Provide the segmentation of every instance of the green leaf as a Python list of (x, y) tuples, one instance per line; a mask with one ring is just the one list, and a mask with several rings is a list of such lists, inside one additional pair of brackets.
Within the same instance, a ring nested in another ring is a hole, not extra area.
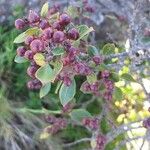
[(25, 32), (24, 32), (20, 34), (15, 38), (14, 43), (23, 43), (28, 36)]
[(46, 2), (42, 7), (40, 14), (43, 18), (44, 17), (46, 16), (48, 12), (49, 6), (48, 2)]
[(41, 98), (47, 95), (51, 88), (51, 83), (46, 83), (48, 84), (43, 85), (40, 90), (40, 98)]
[(127, 73), (125, 73), (121, 75), (121, 78), (127, 80), (125, 81), (130, 81), (135, 82), (134, 78), (129, 74)]
[(16, 54), (14, 61), (17, 63), (24, 63), (28, 61), (28, 60), (23, 57), (21, 57), (17, 55)]
[(83, 109), (74, 109), (71, 113), (70, 115), (72, 120), (74, 120), (80, 123), (81, 123), (81, 121), (85, 118), (93, 117), (91, 115), (87, 110)]
[(54, 56), (65, 54), (63, 53), (65, 52), (63, 47), (57, 47), (53, 49), (52, 52)]
[(116, 87), (115, 88), (113, 94), (113, 98), (116, 100), (122, 100), (123, 96), (122, 90), (120, 88)]
[(99, 51), (98, 50), (95, 46), (89, 45), (88, 48), (88, 52), (91, 56), (98, 55), (99, 55)]
[(53, 71), (49, 64), (45, 64), (47, 65), (41, 67), (37, 70), (35, 75), (37, 79), (39, 79), (42, 83), (43, 85), (49, 82), (50, 82), (51, 74), (52, 76), (52, 71)]
[(66, 84), (62, 84), (62, 85), (59, 92), (59, 96), (61, 104), (64, 106), (73, 99), (74, 96), (76, 92), (76, 83), (74, 79), (73, 78), (72, 84), (69, 86), (64, 85)]
[(91, 74), (87, 76), (87, 80), (89, 84), (90, 83), (91, 84), (96, 82), (97, 81), (97, 77), (95, 73), (91, 73)]
[(36, 27), (32, 28), (31, 28), (20, 34), (15, 38), (14, 43), (23, 43), (28, 36), (31, 35), (35, 35), (39, 33), (39, 29)]
[(115, 45), (110, 43), (109, 43), (105, 45), (104, 46), (102, 50), (104, 55), (108, 55), (116, 53), (115, 52)]
[(119, 75), (117, 74), (118, 73), (112, 72), (110, 76), (110, 77), (113, 81), (118, 82), (119, 80)]
[(79, 30), (79, 34), (80, 36), (77, 41), (81, 40), (82, 39), (91, 32), (94, 31), (93, 27), (88, 28), (90, 27), (87, 26), (85, 25), (81, 25), (76, 28)]
[(69, 15), (73, 18), (77, 18), (79, 15), (78, 9), (77, 8), (73, 6), (69, 6), (67, 9), (67, 11), (66, 11), (68, 15)]
[(50, 79), (51, 83), (52, 81), (53, 83), (56, 78), (58, 74), (59, 74), (63, 67), (63, 63), (62, 62), (57, 60), (57, 61), (50, 63), (53, 65), (53, 69)]

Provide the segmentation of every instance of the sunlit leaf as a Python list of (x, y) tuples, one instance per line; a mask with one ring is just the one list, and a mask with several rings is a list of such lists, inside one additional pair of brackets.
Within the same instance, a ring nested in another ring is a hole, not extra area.
[(47, 1), (42, 7), (40, 14), (43, 18), (44, 17), (47, 15), (49, 7), (49, 3)]

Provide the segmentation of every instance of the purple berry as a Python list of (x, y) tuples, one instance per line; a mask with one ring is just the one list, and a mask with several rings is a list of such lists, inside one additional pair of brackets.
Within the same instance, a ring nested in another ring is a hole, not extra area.
[(106, 88), (106, 89), (111, 90), (113, 90), (114, 86), (113, 82), (110, 80), (104, 80), (104, 84)]
[(63, 42), (65, 38), (65, 34), (61, 31), (56, 31), (53, 36), (53, 38), (54, 42), (59, 43)]
[(93, 62), (97, 65), (101, 64), (103, 62), (103, 58), (100, 56), (94, 56), (93, 58)]
[(16, 29), (23, 29), (25, 27), (25, 23), (23, 19), (18, 19), (15, 21), (15, 25)]
[(50, 28), (46, 28), (43, 32), (43, 37), (47, 40), (51, 39), (53, 34), (53, 32), (52, 28), (48, 27)]
[(43, 21), (42, 19), (39, 25), (40, 28), (43, 29), (48, 28), (49, 24), (47, 20), (44, 19)]
[(32, 78), (35, 78), (35, 74), (38, 68), (35, 66), (29, 66), (27, 70), (27, 74)]
[(40, 18), (38, 14), (34, 11), (30, 10), (28, 17), (28, 21), (31, 23), (35, 23), (40, 21)]
[(79, 38), (79, 33), (77, 29), (75, 28), (73, 28), (68, 31), (68, 35), (69, 39), (76, 40)]
[(103, 96), (105, 100), (111, 101), (112, 99), (112, 92), (108, 91), (104, 92)]
[(31, 50), (35, 53), (40, 52), (42, 52), (44, 49), (44, 44), (41, 40), (37, 39), (36, 39), (32, 41), (30, 45)]
[(34, 37), (32, 36), (28, 36), (25, 40), (25, 44), (28, 45), (32, 44), (31, 43), (34, 39)]
[(32, 60), (34, 55), (34, 54), (31, 50), (27, 50), (24, 55), (25, 58), (29, 60)]
[(61, 30), (62, 28), (62, 26), (61, 26), (59, 21), (55, 21), (57, 22), (54, 22), (52, 26), (54, 29)]
[(99, 86), (98, 82), (96, 82), (90, 85), (91, 92), (92, 91), (93, 92), (97, 92), (99, 90)]
[(60, 14), (59, 21), (60, 19), (60, 24), (63, 25), (68, 25), (71, 21), (71, 20), (70, 16), (66, 14), (62, 14), (61, 16)]
[(25, 47), (21, 46), (23, 47), (18, 47), (17, 50), (17, 55), (23, 57), (26, 51)]
[(67, 86), (70, 86), (72, 82), (72, 80), (67, 76), (66, 75), (63, 79), (63, 83)]
[(62, 44), (67, 51), (71, 48), (71, 44), (69, 39), (68, 39), (64, 41), (63, 42)]
[(110, 76), (110, 72), (107, 70), (105, 70), (101, 72), (101, 77), (104, 78), (108, 78)]

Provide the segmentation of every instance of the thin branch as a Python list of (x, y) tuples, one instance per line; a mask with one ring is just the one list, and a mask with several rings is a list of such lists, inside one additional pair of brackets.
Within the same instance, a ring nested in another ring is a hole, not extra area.
[(91, 138), (82, 138), (82, 139), (75, 141), (71, 143), (64, 144), (63, 147), (69, 147), (73, 146), (82, 142), (87, 142), (91, 141)]

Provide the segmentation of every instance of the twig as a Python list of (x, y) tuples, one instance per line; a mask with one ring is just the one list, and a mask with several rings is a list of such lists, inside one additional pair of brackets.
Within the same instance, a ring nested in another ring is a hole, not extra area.
[(91, 141), (91, 138), (82, 138), (82, 139), (75, 141), (71, 143), (64, 144), (63, 147), (69, 147), (73, 146), (82, 142), (87, 142)]

